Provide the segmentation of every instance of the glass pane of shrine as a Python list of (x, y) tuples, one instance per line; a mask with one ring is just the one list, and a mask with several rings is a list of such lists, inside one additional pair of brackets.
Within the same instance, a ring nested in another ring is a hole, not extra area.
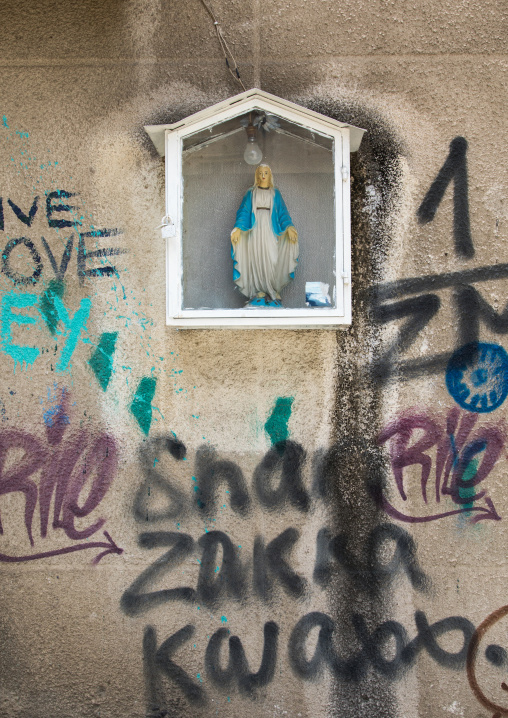
[[(246, 124), (257, 113), (234, 118), (189, 136), (183, 140), (183, 230), (182, 234), (183, 266), (183, 309), (240, 309), (250, 302), (234, 282), (231, 236), (238, 210), (246, 193), (254, 184), (256, 167), (245, 163), (244, 154), (247, 143)], [(321, 306), (314, 295), (328, 285), (329, 307), (335, 307), (335, 252), (336, 246), (334, 196), (334, 138), (277, 117), (276, 127), (267, 132), (258, 131), (257, 142), (263, 154), (262, 162), (271, 168), (274, 186), (279, 190), (298, 235), (298, 260), (293, 277), (280, 292), (282, 306), (286, 308), (309, 308)], [(335, 149), (340, 162), (341, 147)]]

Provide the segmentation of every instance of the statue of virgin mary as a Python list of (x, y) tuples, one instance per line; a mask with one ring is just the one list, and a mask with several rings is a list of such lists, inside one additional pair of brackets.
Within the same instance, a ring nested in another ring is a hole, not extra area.
[(290, 282), (293, 277), (299, 254), (298, 235), (279, 190), (274, 188), (272, 174), (269, 165), (259, 165), (256, 169), (254, 185), (246, 193), (237, 212), (235, 226), (231, 234), (233, 265), (233, 278), (241, 293), (250, 299), (249, 306), (281, 306), (280, 290)]

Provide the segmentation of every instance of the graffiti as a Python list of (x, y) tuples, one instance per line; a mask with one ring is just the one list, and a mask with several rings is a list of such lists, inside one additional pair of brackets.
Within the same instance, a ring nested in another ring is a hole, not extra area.
[[(17, 286), (24, 286), (37, 283), (42, 273), (44, 265), (40, 254), (31, 239), (23, 236), (9, 240), (5, 246), (2, 255), (2, 272)], [(120, 235), (122, 230), (116, 229), (99, 229), (88, 232), (78, 233), (77, 260), (77, 274), (80, 284), (83, 285), (85, 278), (91, 278), (118, 275), (116, 267), (112, 265), (103, 265), (87, 268), (86, 261), (95, 258), (116, 256), (128, 253), (128, 249), (117, 247), (111, 247), (94, 250), (87, 250), (85, 240), (91, 237), (99, 238)], [(67, 270), (74, 242), (74, 237), (72, 234), (67, 240), (59, 267), (57, 264), (53, 253), (46, 239), (41, 235), (41, 242), (48, 256), (49, 261), (57, 280), (63, 279)], [(29, 253), (34, 267), (32, 274), (27, 276), (19, 273), (11, 268), (11, 255), (13, 250), (20, 245), (24, 246)]]
[[(61, 530), (72, 541), (84, 541), (104, 527), (106, 518), (99, 518), (84, 526), (82, 520), (91, 515), (99, 506), (109, 489), (117, 471), (118, 457), (115, 439), (106, 433), (93, 438), (82, 430), (76, 431), (64, 440), (69, 421), (66, 411), (66, 393), (62, 391), (61, 402), (44, 413), (47, 444), (35, 436), (20, 430), (8, 430), (0, 432), (0, 496), (18, 492), (24, 496), (24, 526), (30, 545), (34, 548), (33, 523), (34, 515), (38, 504), (40, 524), (40, 538), (44, 540), (48, 536), (51, 508), (53, 503), (53, 515), (51, 527), (55, 533)], [(121, 553), (123, 549), (119, 549), (106, 531), (107, 542), (87, 542), (50, 551), (41, 551), (25, 556), (14, 556), (0, 555), (0, 561), (26, 561), (93, 548), (102, 548), (106, 549), (95, 561), (110, 553)], [(20, 450), (23, 454), (12, 464), (11, 455), (18, 455)], [(0, 517), (0, 534), (5, 533)]]
[[(43, 266), (40, 255), (31, 240), (25, 237), (9, 240), (4, 249), (2, 255), (2, 272), (13, 281), (14, 285), (23, 285), (34, 284), (38, 281), (41, 274)], [(25, 276), (12, 270), (10, 264), (10, 256), (15, 247), (21, 245), (25, 246), (31, 256), (34, 267), (33, 273), (29, 276)]]
[[(409, 349), (430, 320), (437, 314), (441, 306), (441, 299), (433, 292), (450, 287), (456, 288), (452, 299), (458, 319), (457, 346), (462, 346), (479, 340), (480, 320), (484, 322), (488, 329), (497, 334), (506, 334), (508, 330), (508, 304), (499, 315), (470, 283), (508, 278), (508, 263), (467, 270), (407, 279), (379, 285), (375, 288), (372, 303), (373, 320), (382, 324), (399, 319), (410, 317), (399, 329), (395, 339), (370, 368), (371, 376), (382, 385), (396, 374), (398, 379), (410, 380), (423, 374), (444, 372), (452, 355), (451, 351), (422, 358), (400, 361), (399, 356)], [(435, 290), (417, 297), (386, 304), (386, 300), (406, 294), (413, 294)]]
[[(499, 624), (508, 614), (508, 606), (506, 605), (491, 613), (476, 629), (470, 641), (467, 656), (467, 675), (470, 686), (476, 698), (484, 707), (493, 712), (492, 718), (498, 718), (508, 715), (508, 701), (505, 694), (508, 690), (508, 686), (504, 680), (489, 682), (489, 689), (480, 687), (479, 669), (479, 648), (486, 635), (490, 636), (499, 628)], [(508, 663), (508, 654), (505, 648), (496, 644), (490, 644), (484, 649), (485, 657), (489, 663), (497, 668), (505, 668)], [(506, 637), (506, 624), (501, 631), (501, 638)], [(488, 691), (490, 698), (486, 695)]]
[(89, 363), (103, 391), (106, 391), (113, 371), (113, 355), (115, 351), (118, 332), (108, 332), (102, 334), (97, 347), (90, 359)]
[(123, 553), (123, 549), (118, 547), (107, 531), (103, 531), (106, 541), (96, 541), (83, 543), (49, 551), (22, 556), (13, 556), (0, 553), (0, 562), (15, 563), (37, 560), (41, 559), (89, 549), (104, 548), (105, 550), (98, 554), (92, 561), (92, 565), (97, 565), (103, 557), (111, 553), (119, 555)]
[[(39, 280), (43, 271), (43, 263), (41, 255), (30, 238), (23, 236), (8, 240), (2, 253), (2, 272), (17, 286), (35, 285)], [(86, 240), (113, 237), (122, 234), (122, 230), (115, 228), (102, 228), (78, 233), (76, 272), (79, 282), (82, 286), (86, 278), (92, 278), (119, 275), (114, 265), (106, 265), (87, 267), (87, 261), (121, 255), (128, 253), (128, 249), (119, 247), (110, 247), (93, 250), (87, 249)], [(46, 218), (49, 229), (75, 229), (82, 224), (82, 218), (78, 218), (78, 207), (58, 202), (59, 198), (70, 199), (77, 194), (61, 189), (46, 193)], [(66, 273), (75, 241), (72, 233), (65, 241), (65, 246), (59, 266), (49, 243), (42, 235), (41, 242), (57, 281), (62, 281)], [(9, 198), (7, 202), (17, 220), (30, 229), (39, 207), (39, 197), (36, 195), (27, 214)], [(29, 275), (24, 275), (11, 268), (11, 254), (16, 247), (25, 249), (33, 266), (33, 272)], [(5, 223), (2, 198), (0, 198), (0, 231), (5, 231)]]
[(459, 257), (472, 258), (475, 254), (470, 228), (468, 193), (467, 163), (466, 156), (468, 144), (464, 137), (456, 137), (451, 141), (449, 154), (424, 198), (417, 212), (420, 223), (424, 224), (432, 221), (442, 200), (448, 186), (453, 179), (454, 183), (453, 204), (453, 231), (455, 243), (455, 252)]
[[(77, 195), (63, 190), (57, 190), (46, 194), (46, 216), (49, 228), (62, 228), (74, 226), (80, 222), (75, 219), (71, 220), (63, 218), (54, 219), (53, 214), (76, 212), (78, 208), (70, 205), (60, 204), (54, 204), (53, 201), (61, 198), (68, 199)], [(19, 221), (20, 221), (28, 227), (32, 225), (33, 220), (39, 208), (39, 196), (35, 196), (27, 216), (11, 199), (6, 200), (9, 206)], [(4, 230), (3, 198), (0, 197), (0, 231)]]
[[(52, 280), (47, 289), (40, 297), (33, 293), (23, 293), (12, 291), (2, 296), (0, 303), (0, 349), (14, 360), (14, 373), (19, 363), (21, 369), (34, 364), (41, 354), (41, 350), (36, 346), (17, 343), (13, 336), (13, 329), (20, 327), (37, 326), (39, 322), (37, 315), (29, 314), (29, 310), (37, 310), (42, 318), (51, 335), (63, 336), (63, 344), (54, 367), (51, 362), (51, 370), (60, 373), (69, 369), (73, 355), (80, 340), (85, 343), (92, 343), (87, 334), (87, 323), (92, 307), (91, 300), (87, 297), (81, 299), (78, 309), (72, 315), (63, 302), (64, 286), (63, 281)], [(88, 362), (90, 367), (102, 390), (106, 392), (113, 372), (113, 359), (119, 332), (103, 332)], [(144, 377), (140, 381), (130, 405), (130, 410), (144, 434), (148, 435), (152, 421), (152, 401), (156, 388), (156, 378)], [(15, 310), (27, 310), (23, 313)]]
[(140, 575), (124, 593), (121, 600), (121, 607), (127, 615), (134, 616), (147, 611), (165, 602), (177, 600), (188, 602), (195, 600), (196, 593), (191, 587), (183, 587), (167, 589), (155, 592), (141, 593), (141, 591), (162, 574), (166, 573), (181, 564), (183, 560), (192, 554), (194, 547), (194, 541), (190, 536), (176, 532), (155, 532), (142, 534), (139, 538), (139, 545), (144, 548), (171, 547), (167, 552), (160, 557)]
[[(371, 466), (366, 479), (368, 488), (375, 501), (394, 518), (410, 523), (425, 522), (464, 513), (473, 524), (486, 519), (501, 520), (485, 488), (476, 492), (476, 488), (488, 477), (500, 456), (505, 443), (505, 433), (501, 426), (477, 425), (479, 416), (453, 407), (446, 416), (437, 417), (416, 410), (404, 412), (380, 433), (377, 443), (388, 445), (391, 467), (396, 493), (405, 502), (408, 498), (405, 486), (405, 471), (412, 466), (420, 467), (419, 493), (422, 505), (422, 515), (407, 515), (392, 505), (387, 495), (383, 464), (374, 465), (369, 447), (364, 447), (366, 459)], [(216, 491), (222, 483), (226, 486), (232, 510), (243, 518), (251, 512), (254, 497), (260, 507), (270, 511), (291, 507), (305, 514), (310, 508), (313, 500), (327, 497), (331, 458), (339, 456), (344, 447), (342, 443), (335, 445), (322, 455), (314, 457), (316, 465), (312, 491), (307, 489), (303, 481), (303, 470), (307, 457), (303, 447), (292, 441), (280, 442), (267, 452), (253, 472), (251, 494), (241, 468), (233, 462), (218, 458), (214, 449), (204, 445), (197, 450), (193, 475), (195, 484), (187, 495), (167, 476), (163, 476), (156, 467), (161, 455), (168, 454), (177, 461), (184, 460), (186, 453), (185, 445), (170, 435), (144, 442), (140, 450), (140, 461), (144, 477), (134, 502), (134, 517), (141, 523), (183, 518), (190, 510), (211, 518), (216, 512)], [(428, 514), (429, 498), (436, 504), (451, 500), (455, 506), (445, 511)], [(428, 488), (432, 466), (431, 449), (436, 451), (434, 485), (431, 493)], [(159, 503), (154, 511), (155, 497), (165, 498), (165, 507)], [(423, 435), (412, 445), (410, 440), (422, 431)]]
[[(158, 553), (124, 592), (119, 605), (126, 616), (135, 617), (146, 615), (169, 602), (216, 609), (230, 602), (239, 603), (254, 597), (270, 607), (281, 594), (296, 602), (310, 594), (314, 587), (328, 589), (339, 572), (360, 592), (377, 597), (394, 581), (405, 578), (416, 591), (426, 592), (431, 583), (417, 560), (415, 541), (403, 527), (384, 523), (372, 528), (361, 545), (350, 546), (348, 530), (335, 534), (325, 526), (318, 531), (315, 540), (315, 558), (312, 575), (306, 576), (295, 570), (293, 559), (302, 537), (297, 527), (289, 527), (269, 539), (259, 533), (254, 536), (250, 550), (243, 539), (241, 549), (231, 534), (218, 530), (207, 530), (197, 539), (181, 531), (146, 530), (137, 537), (140, 548)], [(237, 463), (222, 458), (209, 445), (197, 449), (192, 478), (187, 493), (171, 478), (171, 463), (187, 460), (185, 445), (172, 435), (155, 437), (142, 443), (139, 455), (144, 478), (134, 498), (133, 511), (136, 521), (146, 524), (182, 518), (191, 514), (207, 516), (213, 515), (217, 488), (226, 485), (231, 508), (241, 520), (248, 520), (255, 502), (265, 511), (290, 507), (300, 513), (309, 510), (312, 500), (322, 500), (323, 481), (315, 481), (315, 489), (307, 490), (302, 473), (308, 455), (298, 443), (288, 440), (273, 445), (253, 470), (250, 483)], [(466, 638), (474, 631), (466, 619), (452, 618), (429, 626), (423, 613), (415, 616), (418, 636), (410, 642), (403, 627), (397, 624), (396, 634), (390, 633), (393, 622), (387, 622), (370, 634), (363, 617), (355, 615), (353, 625), (363, 648), (349, 661), (358, 669), (348, 671), (337, 657), (331, 668), (336, 676), (357, 681), (365, 676), (369, 666), (383, 674), (382, 646), (393, 635), (400, 635), (402, 643), (394, 665), (393, 678), (401, 675), (424, 647), (444, 665), (462, 667), (465, 653), (449, 654), (438, 646), (437, 639), (447, 631), (462, 630)], [(260, 664), (255, 671), (251, 668), (241, 639), (223, 626), (210, 636), (204, 657), (206, 674), (211, 684), (224, 691), (236, 689), (241, 696), (255, 698), (259, 690), (273, 681), (278, 652), (279, 626), (269, 620), (263, 627), (264, 642)], [(145, 629), (143, 644), (149, 715), (164, 715), (164, 688), (161, 678), (170, 679), (191, 703), (204, 704), (207, 699), (207, 689), (180, 666), (175, 654), (195, 635), (195, 628), (190, 622), (158, 645), (155, 627), (149, 625)], [(288, 645), (288, 660), (297, 676), (307, 658), (308, 622), (314, 613), (297, 622)], [(180, 580), (182, 565), (193, 563), (197, 553), (199, 567), (194, 582)], [(317, 465), (322, 473), (327, 471), (326, 456), (319, 454)], [(163, 455), (171, 460), (164, 472), (160, 468)], [(320, 653), (312, 665), (325, 662)], [(333, 627), (332, 619), (325, 617), (329, 625)], [(317, 642), (321, 647), (325, 633)], [(228, 646), (229, 658), (223, 658)]]
[(58, 309), (55, 307), (54, 298), (55, 294), (61, 301), (63, 299), (64, 289), (64, 282), (61, 280), (51, 280), (46, 291), (42, 295), (39, 300), (39, 310), (52, 336), (57, 335), (57, 328), (59, 321)]
[(458, 404), (467, 410), (482, 413), (490, 412), (498, 408), (504, 401), (508, 393), (508, 355), (502, 347), (496, 344), (473, 342), (454, 353), (449, 362), (446, 373), (446, 384), (449, 392)]
[[(414, 663), (419, 653), (425, 649), (431, 658), (444, 667), (457, 670), (464, 668), (469, 642), (475, 628), (468, 619), (458, 616), (449, 617), (430, 625), (424, 611), (416, 611), (414, 617), (417, 633), (415, 639), (409, 640), (406, 629), (400, 623), (391, 620), (382, 623), (370, 634), (365, 619), (357, 614), (352, 614), (352, 624), (357, 637), (362, 647), (357, 654), (347, 660), (337, 657), (333, 642), (334, 623), (325, 613), (313, 612), (301, 618), (293, 630), (288, 645), (290, 663), (296, 675), (306, 680), (314, 680), (320, 673), (324, 663), (341, 679), (358, 681), (365, 677), (369, 663), (376, 671), (391, 679), (398, 679)], [(463, 636), (463, 643), (459, 651), (453, 652), (443, 649), (438, 642), (438, 638), (452, 631), (460, 631)], [(320, 628), (317, 644), (312, 658), (307, 659), (306, 644), (310, 633), (315, 626)], [(388, 660), (381, 650), (385, 644), (390, 642), (391, 637), (395, 640), (395, 655)]]
[[(241, 468), (233, 462), (217, 458), (215, 450), (207, 445), (200, 446), (196, 453), (193, 475), (196, 480), (196, 486), (187, 496), (166, 476), (162, 476), (156, 468), (158, 456), (169, 454), (176, 462), (186, 459), (186, 446), (171, 435), (157, 437), (142, 444), (139, 451), (139, 457), (144, 479), (134, 502), (134, 515), (137, 521), (142, 522), (182, 517), (189, 510), (193, 510), (205, 516), (212, 516), (217, 508), (214, 499), (216, 491), (221, 484), (226, 484), (232, 509), (241, 516), (246, 516), (251, 510), (253, 503)], [(307, 454), (299, 443), (288, 440), (277, 444), (267, 452), (254, 470), (251, 491), (262, 507), (270, 511), (290, 506), (301, 512), (308, 512), (312, 498), (304, 485), (302, 472)], [(167, 508), (153, 512), (154, 487), (168, 499)]]
[[(469, 643), (474, 631), (473, 623), (460, 616), (452, 616), (430, 624), (424, 611), (415, 611), (416, 637), (409, 639), (408, 632), (402, 624), (392, 620), (383, 622), (370, 632), (364, 618), (358, 614), (352, 614), (351, 623), (360, 647), (357, 652), (347, 658), (338, 657), (333, 638), (335, 623), (326, 613), (310, 612), (298, 620), (289, 637), (287, 649), (289, 664), (294, 675), (305, 681), (316, 681), (326, 667), (335, 678), (359, 683), (371, 669), (391, 680), (400, 679), (415, 662), (420, 652), (425, 651), (438, 665), (458, 671), (464, 667)], [(251, 672), (241, 639), (224, 627), (220, 628), (210, 637), (205, 653), (205, 670), (211, 684), (226, 693), (235, 685), (241, 694), (255, 699), (257, 689), (269, 684), (274, 679), (277, 662), (279, 626), (274, 621), (265, 623), (263, 649), (259, 670), (255, 674)], [(151, 625), (144, 628), (143, 653), (148, 694), (149, 715), (164, 715), (164, 692), (160, 676), (164, 675), (177, 685), (189, 702), (203, 706), (208, 699), (205, 687), (195, 681), (174, 659), (174, 654), (195, 635), (195, 626), (188, 624), (170, 636), (157, 648), (156, 630)], [(458, 651), (448, 651), (440, 645), (438, 639), (452, 632), (462, 633), (462, 645)], [(311, 631), (317, 627), (319, 631), (313, 654), (309, 659), (308, 645)], [(229, 649), (228, 665), (223, 669), (220, 659), (222, 646), (227, 642)], [(387, 658), (384, 648), (394, 642), (394, 655)]]
[(116, 236), (122, 233), (122, 230), (116, 229), (95, 229), (91, 231), (79, 234), (77, 257), (77, 271), (80, 284), (83, 286), (85, 278), (99, 277), (115, 275), (119, 276), (115, 266), (111, 265), (102, 265), (87, 269), (86, 264), (87, 259), (116, 256), (128, 253), (128, 249), (116, 247), (109, 247), (91, 251), (86, 249), (85, 239), (92, 238), (99, 238)]
[(293, 397), (278, 397), (270, 415), (265, 424), (265, 430), (270, 439), (272, 445), (288, 439), (289, 433), (288, 428), (288, 424), (292, 411)]
[[(14, 369), (18, 363), (22, 366), (27, 365), (32, 365), (42, 352), (36, 347), (14, 343), (12, 332), (13, 325), (36, 325), (38, 320), (33, 315), (12, 311), (16, 309), (29, 309), (38, 305), (39, 299), (37, 295), (30, 293), (18, 293), (13, 291), (2, 296), (0, 309), (1, 335), (0, 345), (3, 352), (14, 358)], [(52, 292), (50, 300), (47, 293), (43, 296), (41, 313), (46, 322), (49, 314), (54, 325), (60, 320), (64, 328), (64, 335), (65, 341), (56, 365), (56, 371), (63, 372), (68, 368), (72, 356), (82, 332), (85, 330), (91, 307), (91, 301), (88, 297), (81, 299), (79, 307), (72, 317), (56, 292)]]
[[(499, 426), (477, 426), (478, 414), (463, 413), (455, 407), (444, 417), (433, 417), (429, 414), (412, 411), (404, 412), (384, 429), (378, 437), (379, 443), (388, 445), (395, 492), (402, 501), (408, 501), (404, 471), (409, 467), (420, 466), (420, 482), (416, 494), (421, 497), (421, 514), (406, 514), (395, 507), (377, 481), (377, 501), (392, 518), (411, 523), (427, 522), (464, 513), (472, 524), (482, 520), (501, 520), (485, 489), (477, 491), (477, 487), (487, 478), (500, 456), (505, 443), (505, 435)], [(434, 487), (430, 493), (428, 486), (432, 467), (432, 459), (428, 451), (436, 448)], [(449, 498), (458, 507), (443, 511), (437, 506), (443, 498)], [(429, 498), (432, 498), (433, 513), (428, 513)], [(410, 443), (416, 434), (420, 437)], [(477, 505), (482, 500), (486, 506)], [(417, 503), (413, 499), (412, 506)]]
[[(371, 299), (372, 316), (375, 323), (384, 324), (397, 320), (407, 318), (399, 328), (395, 338), (372, 363), (369, 369), (370, 375), (381, 386), (395, 376), (400, 380), (410, 380), (423, 374), (444, 373), (454, 350), (417, 359), (404, 360), (400, 357), (412, 346), (422, 331), (438, 313), (441, 307), (441, 299), (435, 292), (449, 288), (454, 288), (452, 300), (457, 318), (457, 348), (480, 340), (480, 321), (493, 333), (504, 334), (508, 333), (508, 304), (499, 314), (493, 309), (472, 284), (493, 280), (501, 280), (508, 277), (508, 263), (405, 279), (378, 285), (374, 290)], [(470, 230), (466, 159), (467, 143), (463, 137), (458, 137), (451, 141), (449, 155), (418, 209), (418, 218), (421, 223), (431, 222), (450, 182), (454, 181), (453, 219), (455, 250), (457, 256), (468, 259), (474, 257), (474, 248)], [(404, 295), (419, 295), (412, 298), (403, 299)], [(388, 304), (388, 300), (398, 300)]]
[[(252, 564), (240, 561), (237, 544), (223, 531), (207, 531), (195, 542), (188, 533), (159, 531), (142, 533), (139, 537), (139, 546), (144, 549), (171, 548), (145, 569), (124, 593), (121, 600), (121, 607), (127, 615), (134, 616), (144, 613), (167, 601), (198, 602), (206, 606), (216, 607), (228, 599), (239, 601), (251, 593), (267, 603), (272, 600), (277, 585), (288, 596), (296, 600), (302, 598), (308, 591), (311, 581), (297, 574), (290, 564), (290, 555), (300, 538), (300, 531), (290, 526), (267, 544), (261, 534), (255, 537), (252, 552)], [(372, 529), (364, 548), (365, 558), (358, 557), (349, 549), (347, 532), (343, 532), (334, 537), (327, 528), (320, 529), (316, 539), (316, 557), (313, 578), (314, 583), (324, 588), (330, 585), (334, 572), (338, 569), (342, 569), (359, 591), (376, 595), (400, 574), (405, 574), (413, 587), (419, 591), (427, 591), (429, 580), (419, 566), (414, 541), (405, 529), (389, 524), (382, 524)], [(197, 547), (201, 550), (196, 588), (185, 586), (145, 592), (158, 578), (168, 574), (193, 555)], [(395, 546), (390, 562), (382, 556), (391, 543)]]
[[(408, 532), (402, 528), (393, 524), (383, 523), (373, 528), (368, 537), (364, 552), (365, 556), (363, 560), (356, 557), (349, 547), (349, 537), (347, 532), (343, 532), (332, 538), (327, 528), (318, 531), (317, 540), (316, 562), (313, 575), (314, 581), (323, 587), (327, 587), (331, 583), (334, 561), (342, 568), (359, 591), (376, 595), (395, 579), (399, 573), (405, 573), (413, 589), (424, 592), (430, 587), (430, 581), (419, 565), (416, 553), (416, 544)], [(389, 562), (381, 558), (382, 552), (390, 542), (394, 544), (395, 550)]]
[[(222, 691), (226, 692), (236, 685), (241, 694), (254, 698), (257, 690), (267, 685), (273, 680), (275, 672), (278, 648), (279, 626), (273, 621), (265, 623), (263, 631), (264, 636), (263, 651), (259, 670), (255, 673), (250, 672), (249, 666), (241, 640), (238, 636), (231, 636), (229, 630), (225, 628), (218, 629), (211, 637), (205, 653), (205, 668), (211, 682)], [(221, 669), (220, 660), (221, 648), (224, 641), (228, 641), (229, 651), (229, 658), (227, 670)]]
[(130, 408), (131, 412), (135, 418), (144, 434), (148, 436), (152, 420), (152, 400), (154, 396), (156, 387), (156, 379), (151, 377), (143, 377), (140, 382), (137, 388)]
[[(253, 477), (254, 494), (262, 506), (272, 511), (287, 504), (305, 513), (310, 507), (310, 496), (303, 484), (302, 469), (305, 458), (305, 450), (298, 444), (289, 440), (277, 444), (268, 451), (256, 468)], [(234, 462), (218, 460), (213, 449), (205, 445), (197, 450), (194, 472), (197, 485), (188, 502), (188, 506), (196, 509), (208, 517), (216, 511), (214, 499), (217, 488), (224, 482), (228, 487), (232, 510), (244, 516), (251, 510), (252, 503), (242, 471)], [(144, 443), (140, 450), (140, 462), (146, 479), (137, 495), (134, 514), (138, 521), (151, 520), (153, 516), (147, 488), (155, 485), (169, 500), (167, 510), (158, 513), (159, 519), (179, 517), (185, 510), (186, 498), (178, 488), (159, 474), (155, 467), (157, 454), (168, 453), (177, 461), (185, 459), (185, 445), (169, 435)]]
[[(28, 216), (24, 214), (20, 208), (9, 199), (8, 200), (8, 204), (11, 208), (18, 219), (29, 227), (31, 226), (34, 217), (38, 209), (38, 203), (39, 197), (36, 196), (30, 209)], [(2, 211), (0, 229), (3, 230), (4, 228), (3, 209)], [(0, 198), (0, 203), (2, 202), (2, 198)]]
[(261, 505), (271, 510), (279, 509), (288, 504), (301, 512), (307, 512), (310, 506), (310, 497), (303, 483), (302, 469), (305, 458), (305, 450), (298, 444), (289, 440), (277, 444), (267, 453), (254, 472), (253, 481), (257, 497)]
[[(423, 409), (401, 412), (380, 432), (378, 443), (352, 435), (350, 418), (339, 418), (334, 428), (341, 441), (312, 455), (291, 436), (294, 396), (276, 397), (265, 423), (257, 422), (257, 439), (269, 447), (249, 471), (205, 442), (188, 458), (185, 445), (173, 434), (148, 438), (155, 422), (154, 396), (159, 382), (151, 362), (135, 379), (130, 366), (127, 412), (143, 441), (139, 451), (141, 475), (131, 498), (140, 558), (122, 589), (120, 622), (140, 623), (148, 718), (199, 713), (202, 706), (219, 714), (216, 695), (231, 693), (257, 702), (252, 709), (258, 715), (265, 689), (291, 674), (300, 684), (329, 678), (335, 689), (376, 696), (377, 706), (352, 706), (341, 697), (335, 709), (357, 715), (392, 715), (379, 696), (383, 690), (395, 694), (394, 704), (413, 689), (395, 690), (390, 682), (400, 680), (423, 658), (446, 670), (467, 670), (472, 692), (493, 718), (508, 714), (506, 673), (508, 652), (492, 631), (508, 614), (508, 606), (496, 611), (476, 629), (454, 604), (433, 615), (431, 581), (407, 524), (432, 522), (456, 515), (465, 531), (452, 532), (464, 553), (487, 533), (468, 528), (484, 520), (501, 521), (502, 508), (492, 491), (506, 440), (503, 425), (481, 415), (501, 407), (508, 393), (508, 356), (501, 346), (479, 341), (482, 328), (501, 336), (508, 332), (508, 306), (494, 309), (483, 296), (482, 283), (508, 279), (508, 263), (396, 280), (374, 288), (370, 315), (378, 325), (397, 323), (397, 336), (381, 349), (369, 370), (380, 386), (396, 376), (404, 381), (428, 373), (441, 373), (455, 405), (440, 415)], [(79, 291), (96, 279), (119, 276), (120, 235), (120, 229), (84, 227), (76, 193), (61, 189), (25, 198), (0, 198), (0, 231), (7, 230), (0, 259), (0, 275), (10, 291), (0, 297), (0, 347), (11, 370), (34, 365), (44, 373), (43, 353), (50, 350), (56, 372), (69, 371), (82, 343), (88, 343), (85, 381), (98, 391), (109, 415), (118, 404), (117, 382), (122, 348), (112, 315), (133, 333), (149, 327), (149, 318), (134, 319), (107, 287), (97, 304), (112, 314), (93, 341), (88, 329), (93, 307), (90, 298), (70, 300), (69, 281), (75, 282)], [(0, 531), (4, 544), (0, 562), (22, 564), (83, 551), (93, 565), (123, 552), (106, 529), (106, 506), (119, 467), (118, 442), (108, 433), (87, 431), (72, 425), (68, 390), (56, 390), (44, 405), (41, 435), (15, 429), (0, 431)], [(453, 250), (464, 266), (475, 254), (469, 215), (467, 141), (457, 136), (417, 210), (418, 221), (424, 226), (438, 218), (446, 193), (452, 198)], [(451, 300), (456, 332), (439, 352), (406, 361), (427, 328), (449, 310), (445, 303)], [(391, 610), (406, 612), (412, 598), (425, 601), (426, 611), (412, 609), (403, 620)], [(11, 553), (6, 546), (12, 525), (23, 538)], [(455, 574), (440, 601), (455, 596)], [(329, 523), (319, 519), (335, 500)], [(358, 417), (368, 400), (358, 392)], [(202, 665), (196, 676), (194, 641)], [(154, 625), (163, 611), (165, 631)], [(245, 618), (253, 606), (259, 622)], [(35, 339), (42, 326), (46, 347)], [(343, 412), (356, 412), (346, 399)], [(423, 525), (421, 541), (431, 540)], [(110, 281), (113, 294), (122, 282)], [(405, 609), (396, 605), (402, 595)]]

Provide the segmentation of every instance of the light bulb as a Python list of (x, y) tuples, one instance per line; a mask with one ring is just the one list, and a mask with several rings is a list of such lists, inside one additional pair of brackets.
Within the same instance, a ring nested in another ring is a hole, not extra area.
[(252, 165), (256, 165), (260, 163), (263, 157), (263, 154), (259, 146), (256, 141), (256, 138), (250, 135), (245, 149), (244, 155), (244, 159), (247, 164)]

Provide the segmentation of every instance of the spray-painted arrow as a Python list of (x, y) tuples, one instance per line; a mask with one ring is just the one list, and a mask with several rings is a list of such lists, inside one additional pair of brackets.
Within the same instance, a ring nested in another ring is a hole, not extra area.
[(92, 561), (95, 566), (103, 557), (111, 553), (119, 555), (123, 553), (123, 549), (117, 546), (107, 531), (103, 531), (108, 542), (103, 542), (97, 541), (78, 544), (51, 551), (23, 556), (11, 556), (0, 553), (0, 562), (22, 562), (40, 559), (53, 556), (61, 555), (77, 551), (94, 548), (104, 548), (105, 550), (98, 554)]

